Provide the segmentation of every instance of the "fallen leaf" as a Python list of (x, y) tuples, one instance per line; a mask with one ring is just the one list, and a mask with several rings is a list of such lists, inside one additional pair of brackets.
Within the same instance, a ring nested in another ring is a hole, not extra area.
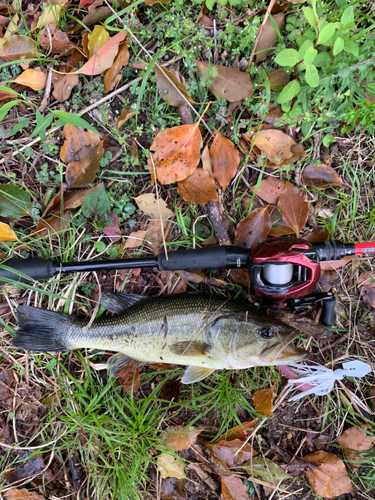
[(84, 199), (82, 205), (82, 213), (86, 218), (97, 217), (102, 221), (108, 220), (109, 215), (111, 207), (111, 203), (108, 195), (103, 184), (100, 184), (97, 189), (87, 195)]
[(37, 71), (33, 69), (28, 69), (25, 71), (14, 80), (14, 82), (31, 88), (36, 91), (39, 90), (44, 89), (45, 85), (46, 85), (47, 75), (41, 71)]
[[(82, 190), (68, 193), (60, 191), (48, 204), (43, 213), (41, 217), (45, 217), (49, 212), (57, 210), (61, 211), (65, 211), (71, 209), (77, 208), (81, 206), (86, 196), (94, 191), (99, 188), (100, 184), (90, 189)], [(61, 197), (63, 199), (61, 202)]]
[(236, 174), (240, 161), (239, 151), (234, 146), (233, 142), (223, 136), (218, 131), (215, 135), (213, 142), (209, 151), (212, 170), (214, 176), (224, 191)]
[(123, 386), (125, 392), (130, 393), (133, 391), (134, 394), (139, 388), (140, 386), (140, 376), (137, 363), (129, 363), (116, 374), (116, 378), (119, 383)]
[(370, 307), (375, 308), (375, 272), (362, 272), (359, 276), (357, 285), (360, 291), (363, 300), (366, 305)]
[(18, 241), (18, 239), (15, 233), (10, 227), (9, 225), (2, 222), (0, 222), (0, 241)]
[(106, 236), (112, 241), (116, 241), (117, 240), (121, 237), (121, 232), (119, 228), (119, 223), (117, 214), (113, 212), (109, 212), (109, 219), (106, 223), (103, 233)]
[(176, 271), (176, 274), (182, 279), (187, 282), (195, 283), (196, 284), (203, 283), (206, 281), (207, 277), (203, 271), (186, 271), (182, 270), (180, 271)]
[(329, 233), (326, 229), (318, 228), (312, 228), (314, 229), (310, 232), (305, 233), (302, 237), (302, 239), (303, 239), (310, 242), (321, 242), (329, 240), (330, 236), (329, 237)]
[(230, 441), (234, 439), (239, 439), (242, 441), (246, 441), (248, 437), (252, 434), (253, 431), (256, 426), (256, 420), (249, 422), (243, 422), (242, 424), (238, 425), (232, 429), (221, 435), (215, 442), (218, 442), (223, 440)]
[(78, 49), (73, 49), (70, 57), (67, 64), (60, 67), (60, 71), (69, 73), (64, 75), (53, 72), (52, 78), (52, 82), (54, 87), (53, 96), (58, 102), (63, 102), (69, 98), (71, 93), (74, 86), (78, 85), (79, 81), (79, 75), (71, 73), (74, 69), (79, 67), (83, 63), (85, 59), (83, 54)]
[[(158, 395), (158, 399), (171, 402), (178, 403), (180, 400), (180, 395), (181, 383), (179, 379), (172, 380), (170, 379), (164, 383), (160, 392)], [(163, 367), (163, 369), (170, 369), (170, 367), (175, 365), (167, 365), (167, 367)], [(162, 403), (162, 407), (167, 405)]]
[(2, 105), (10, 101), (15, 99), (15, 94), (11, 92), (0, 90), (0, 104)]
[(39, 17), (36, 28), (39, 29), (44, 27), (52, 23), (58, 23), (64, 11), (63, 6), (54, 2), (53, 4), (47, 5), (40, 17)]
[(34, 58), (36, 55), (36, 45), (34, 41), (30, 38), (26, 36), (20, 35), (12, 35), (1, 45), (0, 43), (0, 58), (2, 58), (6, 61), (11, 61), (21, 59), (30, 58)]
[(215, 442), (214, 444), (207, 444), (208, 447), (214, 450), (218, 457), (225, 462), (228, 467), (232, 467), (236, 465), (240, 464), (252, 457), (257, 455), (257, 452), (253, 449), (249, 443), (245, 443), (239, 439), (233, 439), (229, 441), (222, 440), (224, 441)]
[(215, 182), (209, 172), (200, 168), (196, 168), (194, 172), (185, 179), (177, 183), (177, 193), (186, 201), (195, 204), (205, 204), (209, 201), (218, 201), (218, 194)]
[[(266, 157), (272, 168), (277, 168), (271, 165), (273, 164), (279, 166), (292, 163), (302, 156), (306, 156), (306, 154), (301, 146), (296, 143), (292, 138), (280, 130), (274, 129), (269, 129), (261, 130), (253, 134), (251, 143), (259, 148), (262, 155)], [(244, 134), (242, 135), (248, 140), (250, 139)]]
[(80, 127), (76, 127), (70, 124), (66, 124), (63, 129), (66, 140), (60, 150), (60, 157), (66, 165), (66, 180), (69, 187), (78, 187), (93, 181), (99, 169), (99, 163), (104, 154), (103, 143), (99, 136), (90, 130), (85, 131)]
[[(121, 79), (121, 72), (123, 67), (127, 66), (129, 60), (129, 56), (128, 41), (126, 40), (120, 44), (119, 49), (117, 54), (112, 65), (106, 72), (104, 76), (104, 87), (105, 93), (110, 92)], [(121, 125), (118, 124), (119, 118), (116, 125), (118, 129)]]
[(255, 392), (253, 395), (253, 401), (255, 410), (260, 414), (268, 417), (272, 416), (272, 410), (274, 394), (274, 388), (273, 386), (270, 388)]
[(87, 5), (90, 5), (95, 0), (80, 0), (79, 4), (79, 8), (81, 8)]
[(284, 87), (290, 80), (290, 74), (286, 72), (283, 68), (274, 71), (269, 74), (268, 77), (269, 83), (272, 90), (278, 86)]
[(194, 172), (200, 160), (200, 149), (202, 145), (202, 138), (198, 123), (190, 125), (184, 125), (167, 129), (159, 133), (155, 138), (150, 148), (154, 152), (153, 157), (157, 178), (161, 184), (168, 184), (183, 180)]
[(12, 387), (14, 384), (14, 376), (12, 371), (1, 368), (0, 371), (0, 401), (6, 408), (7, 406), (6, 402), (14, 397), (14, 391)]
[[(201, 76), (208, 77), (211, 82), (208, 89), (219, 98), (224, 98), (230, 102), (242, 101), (244, 99), (253, 95), (253, 86), (248, 72), (242, 72), (236, 68), (230, 68), (226, 66), (219, 66), (196, 60), (197, 68)], [(213, 68), (216, 68), (217, 74), (216, 78), (211, 76)]]
[[(161, 94), (162, 99), (166, 102), (169, 102), (171, 106), (174, 106), (178, 107), (186, 104), (186, 100), (191, 103), (195, 103), (189, 95), (185, 84), (181, 83), (172, 72), (165, 68), (161, 67), (155, 67), (154, 69), (156, 77), (157, 86)], [(175, 87), (169, 81), (168, 78), (172, 81)], [(182, 94), (185, 98), (185, 99), (180, 95)]]
[(303, 173), (302, 179), (305, 185), (314, 187), (319, 190), (327, 189), (333, 186), (340, 186), (345, 185), (345, 183), (336, 172), (333, 168), (327, 165), (322, 164), (318, 166), (313, 165), (309, 165), (304, 168)]
[(354, 256), (346, 256), (342, 258), (343, 259), (332, 261), (321, 261), (320, 263), (321, 271), (324, 272), (328, 272), (344, 267), (349, 263), (354, 260)]
[[(257, 64), (266, 60), (267, 56), (274, 50), (274, 45), (278, 42), (278, 37), (276, 32), (271, 24), (269, 17), (266, 23), (261, 34), (257, 48), (256, 61)], [(272, 16), (274, 21), (278, 28), (280, 33), (284, 26), (285, 21), (285, 17), (283, 13), (279, 13)]]
[(213, 175), (213, 174), (210, 156), (209, 150), (209, 146), (207, 145), (206, 145), (203, 150), (201, 155), (202, 167), (205, 170), (211, 174), (212, 177)]
[(212, 470), (216, 474), (220, 476), (230, 476), (232, 475), (228, 467), (224, 461), (220, 459), (212, 447), (209, 447), (203, 442), (198, 443), (200, 444), (196, 443), (191, 447), (195, 453), (197, 461), (204, 464)]
[(181, 458), (170, 455), (166, 453), (162, 453), (157, 460), (157, 468), (162, 478), (166, 478), (173, 477), (178, 479), (182, 479), (185, 477), (184, 466), (183, 462)]
[(271, 220), (268, 211), (268, 207), (254, 209), (249, 216), (239, 222), (235, 232), (235, 245), (243, 246), (247, 248), (252, 248), (259, 243), (265, 240), (271, 229)]
[(63, 231), (69, 227), (71, 216), (69, 212), (64, 213), (62, 217), (60, 212), (57, 212), (49, 218), (45, 220), (39, 219), (37, 223), (36, 229), (29, 234), (35, 238), (44, 237), (50, 235), (51, 238), (56, 238), (60, 236)]
[(8, 218), (22, 218), (20, 217), (30, 216), (32, 206), (32, 202), (30, 197), (28, 193), (17, 185), (7, 184), (0, 185), (0, 216)]
[(221, 481), (221, 493), (220, 500), (251, 500), (244, 484), (240, 478), (231, 475), (231, 476), (220, 477)]
[(272, 226), (268, 236), (278, 236), (285, 235), (294, 234), (294, 230), (287, 225), (283, 220), (282, 214), (277, 207), (270, 205), (269, 204), (268, 209), (270, 215)]
[(92, 32), (88, 34), (87, 41), (87, 46), (89, 57), (90, 58), (95, 55), (100, 48), (109, 38), (109, 34), (107, 30), (102, 25), (98, 25), (94, 27)]
[(174, 216), (174, 212), (168, 208), (166, 202), (160, 198), (156, 198), (155, 193), (147, 193), (134, 198), (135, 202), (136, 202), (139, 209), (151, 218), (156, 219), (160, 218), (167, 219)]
[(77, 46), (72, 42), (70, 40), (66, 33), (57, 29), (56, 23), (50, 23), (47, 27), (39, 37), (38, 42), (43, 49), (48, 50), (51, 48), (53, 54), (60, 54), (65, 53), (75, 47)]
[(344, 494), (355, 493), (342, 460), (335, 455), (321, 450), (308, 455), (303, 458), (304, 461), (317, 465), (318, 467), (312, 470), (306, 470), (305, 473), (311, 487), (315, 493), (325, 498), (334, 498)]
[(131, 111), (130, 108), (123, 108), (120, 115), (117, 119), (116, 125), (118, 129), (132, 117), (135, 116), (136, 112), (135, 111)]
[(285, 187), (285, 181), (272, 176), (270, 176), (262, 180), (257, 190), (256, 186), (252, 187), (251, 191), (257, 195), (260, 198), (268, 203), (273, 205), (277, 205), (279, 198), (283, 191)]
[(71, 74), (82, 74), (91, 76), (98, 75), (102, 73), (113, 65), (114, 60), (119, 50), (119, 44), (124, 40), (126, 36), (126, 32), (119, 32), (114, 36), (108, 39), (84, 65), (73, 73)]
[(323, 434), (319, 435), (318, 433), (314, 432), (307, 432), (306, 435), (306, 440), (305, 442), (306, 446), (310, 452), (314, 452), (318, 450), (322, 450), (331, 440), (329, 436)]
[(279, 466), (267, 458), (259, 456), (247, 462), (240, 467), (244, 468), (249, 475), (257, 478), (259, 477), (264, 481), (272, 484), (277, 483), (285, 479), (290, 479), (293, 477), (288, 474)]
[(45, 497), (34, 492), (32, 492), (26, 489), (11, 489), (2, 494), (5, 499), (8, 500), (45, 500)]
[(163, 225), (164, 235), (166, 241), (167, 241), (172, 227), (172, 222), (164, 220), (162, 222), (158, 219), (149, 219), (147, 225), (146, 230), (147, 234), (146, 236), (151, 245), (151, 246), (156, 256), (159, 252), (159, 247), (163, 240), (163, 235), (161, 229), (161, 222)]
[(298, 238), (300, 232), (307, 220), (309, 209), (309, 204), (305, 199), (305, 195), (287, 180), (286, 182), (285, 188), (279, 199), (278, 206), (282, 213), (283, 220), (294, 232)]
[(264, 118), (264, 123), (269, 125), (274, 126), (280, 122), (284, 115), (284, 113), (282, 109), (279, 105), (276, 106), (271, 103), (268, 108), (268, 110), (267, 114)]
[(176, 426), (170, 426), (167, 431), (161, 433), (160, 438), (165, 444), (175, 452), (185, 450), (191, 447), (196, 441), (198, 436), (203, 430), (192, 426), (186, 426), (178, 425)]
[(130, 249), (139, 248), (143, 243), (147, 233), (146, 231), (138, 231), (130, 233), (130, 234), (127, 239), (125, 245), (125, 249)]

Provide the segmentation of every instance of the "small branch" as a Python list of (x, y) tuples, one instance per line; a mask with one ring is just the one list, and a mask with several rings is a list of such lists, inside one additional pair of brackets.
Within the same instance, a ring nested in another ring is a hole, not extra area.
[(258, 31), (257, 38), (254, 45), (248, 64), (248, 68), (250, 67), (254, 59), (257, 48), (264, 28), (268, 20), (270, 14), (275, 4), (276, 0), (271, 0), (266, 12), (262, 23)]

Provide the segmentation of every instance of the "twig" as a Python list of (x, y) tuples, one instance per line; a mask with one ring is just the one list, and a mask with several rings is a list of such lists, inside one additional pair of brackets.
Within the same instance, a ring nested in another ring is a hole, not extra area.
[(255, 53), (257, 49), (263, 30), (268, 20), (270, 14), (275, 4), (276, 0), (271, 0), (266, 12), (262, 23), (258, 31), (257, 38), (254, 44), (254, 45), (248, 64), (248, 68), (250, 67), (252, 63), (255, 56)]
[(48, 74), (45, 88), (43, 97), (39, 107), (39, 111), (42, 113), (46, 108), (49, 102), (51, 90), (52, 82), (52, 70), (50, 67)]

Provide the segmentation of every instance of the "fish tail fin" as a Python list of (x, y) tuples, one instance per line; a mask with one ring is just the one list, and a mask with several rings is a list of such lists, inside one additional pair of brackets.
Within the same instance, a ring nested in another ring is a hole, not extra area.
[(13, 345), (21, 349), (37, 351), (58, 352), (67, 351), (72, 350), (67, 341), (69, 328), (76, 319), (74, 317), (56, 312), (41, 309), (28, 306), (19, 306), (16, 312), (16, 317), (19, 328), (15, 333), (12, 340)]

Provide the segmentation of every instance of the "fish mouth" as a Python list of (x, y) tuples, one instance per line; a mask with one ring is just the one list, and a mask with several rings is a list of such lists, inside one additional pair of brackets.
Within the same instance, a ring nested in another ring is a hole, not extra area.
[(309, 352), (304, 349), (298, 348), (290, 343), (298, 336), (298, 332), (290, 335), (282, 342), (277, 342), (273, 344), (266, 347), (261, 353), (261, 358), (268, 363), (275, 365), (282, 365), (299, 362), (305, 360), (309, 357)]

